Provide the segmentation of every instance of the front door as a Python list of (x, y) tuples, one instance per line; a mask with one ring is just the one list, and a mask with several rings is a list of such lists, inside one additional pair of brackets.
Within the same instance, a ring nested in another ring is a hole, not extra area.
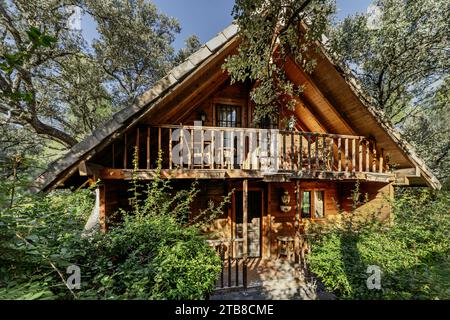
[[(247, 234), (248, 244), (247, 252), (249, 257), (261, 257), (261, 222), (263, 206), (262, 205), (263, 198), (262, 197), (262, 191), (258, 191), (248, 190), (248, 212), (247, 216), (248, 230)], [(235, 215), (236, 227), (235, 234), (237, 238), (243, 238), (243, 195), (242, 191), (237, 191), (235, 194)], [(242, 256), (242, 245), (238, 245), (238, 255)]]

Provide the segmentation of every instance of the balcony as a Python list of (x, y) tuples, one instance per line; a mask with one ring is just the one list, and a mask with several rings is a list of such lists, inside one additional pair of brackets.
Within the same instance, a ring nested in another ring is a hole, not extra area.
[[(235, 128), (172, 125), (139, 127), (111, 146), (111, 168), (101, 170), (101, 179), (130, 179), (132, 170), (136, 164), (138, 177), (144, 179), (151, 179), (156, 173), (158, 153), (161, 152), (161, 175), (176, 178), (263, 178), (268, 181), (296, 178), (327, 179), (360, 179), (388, 181), (390, 174), (384, 158), (383, 149), (378, 149), (375, 141), (359, 136), (292, 131), (284, 131), (273, 129)], [(137, 152), (137, 158), (133, 165), (135, 149)]]

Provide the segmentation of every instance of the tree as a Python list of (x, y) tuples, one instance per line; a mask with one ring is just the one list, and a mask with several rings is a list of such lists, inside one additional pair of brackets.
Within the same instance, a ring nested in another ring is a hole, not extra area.
[(175, 39), (175, 35), (181, 31), (178, 21), (163, 14), (159, 13), (155, 5), (145, 0), (130, 1), (91, 1), (87, 1), (86, 10), (90, 13), (97, 23), (97, 29), (99, 33), (99, 38), (94, 40), (93, 47), (95, 51), (96, 58), (107, 76), (106, 84), (112, 93), (114, 105), (119, 105), (126, 103), (131, 103), (140, 95), (166, 74), (174, 64), (175, 52), (171, 45)]
[(449, 80), (450, 62), (449, 55), (450, 45), (448, 40), (450, 13), (447, 2), (443, 0), (408, 1), (398, 0), (381, 0), (375, 2), (372, 15), (357, 15), (347, 18), (335, 27), (330, 29), (330, 45), (339, 59), (348, 65), (360, 81), (363, 88), (373, 99), (379, 108), (383, 109), (393, 124), (403, 131), (405, 138), (415, 146), (419, 154), (440, 179), (447, 180), (449, 168), (449, 137), (448, 122), (450, 117), (449, 90)]
[(433, 90), (434, 83), (448, 74), (450, 67), (448, 34), (450, 33), (450, 12), (447, 1), (441, 0), (407, 1), (399, 0), (380, 0), (375, 2), (373, 16), (359, 14), (347, 18), (330, 31), (331, 46), (339, 58), (350, 66), (359, 79), (366, 92), (372, 96), (380, 108), (384, 110), (394, 124), (400, 124), (409, 116), (417, 111), (426, 88)]
[(435, 91), (425, 93), (418, 111), (406, 119), (403, 125), (403, 131), (405, 138), (413, 144), (421, 158), (424, 159), (437, 176), (443, 183), (444, 188), (449, 189), (450, 185), (450, 129), (449, 125), (450, 113), (450, 108), (449, 104), (450, 98), (450, 77), (448, 76), (437, 87)]
[(278, 114), (279, 108), (294, 108), (293, 101), (285, 98), (302, 92), (302, 88), (294, 86), (285, 76), (283, 66), (286, 57), (290, 56), (307, 71), (312, 71), (315, 64), (309, 53), (315, 46), (315, 42), (321, 38), (335, 9), (334, 0), (305, 0), (301, 1), (289, 0), (236, 0), (233, 10), (234, 17), (239, 28), (239, 34), (241, 42), (237, 54), (227, 59), (224, 67), (230, 74), (233, 81), (256, 81), (257, 85), (252, 89), (251, 98), (256, 105), (254, 117), (257, 122), (266, 117), (274, 117)]
[[(0, 126), (18, 126), (69, 148), (97, 127), (114, 112), (122, 108), (124, 104), (132, 103), (137, 96), (149, 88), (171, 68), (177, 60), (178, 55), (171, 46), (175, 36), (180, 30), (179, 24), (176, 20), (158, 12), (154, 5), (144, 0), (101, 1), (85, 0), (16, 0), (10, 1), (0, 0)], [(78, 8), (91, 15), (96, 22), (99, 35), (90, 49), (79, 30), (73, 29), (68, 22), (74, 12), (74, 8)], [(188, 53), (191, 49), (187, 48), (182, 54)]]

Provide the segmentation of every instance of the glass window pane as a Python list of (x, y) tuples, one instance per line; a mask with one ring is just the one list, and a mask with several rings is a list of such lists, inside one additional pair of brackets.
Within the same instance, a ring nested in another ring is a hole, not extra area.
[(314, 202), (315, 214), (315, 218), (323, 218), (324, 216), (324, 191), (315, 191), (314, 196)]
[(311, 218), (311, 192), (309, 191), (303, 191), (302, 196), (302, 218)]
[(217, 121), (217, 125), (221, 127), (239, 127), (240, 125), (240, 109), (238, 106), (222, 105), (217, 105), (217, 113), (218, 117)]

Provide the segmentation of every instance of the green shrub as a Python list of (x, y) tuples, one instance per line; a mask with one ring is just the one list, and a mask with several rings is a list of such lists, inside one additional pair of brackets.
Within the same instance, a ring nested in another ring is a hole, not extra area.
[[(213, 288), (220, 269), (220, 260), (213, 250), (206, 244), (199, 228), (209, 220), (188, 221), (190, 205), (198, 192), (195, 185), (189, 190), (173, 191), (168, 180), (156, 179), (145, 188), (133, 179), (130, 191), (131, 212), (120, 211), (120, 223), (111, 223), (108, 233), (82, 234), (84, 224), (92, 208), (93, 200), (89, 190), (55, 192), (45, 196), (28, 196), (11, 208), (0, 212), (0, 299), (203, 299)], [(79, 266), (81, 274), (81, 289), (70, 291), (66, 285), (66, 268), (71, 265)], [(212, 219), (222, 211), (222, 206), (211, 206), (197, 216)]]
[[(357, 228), (344, 228), (334, 227), (328, 232), (321, 235), (312, 245), (312, 251), (308, 258), (310, 270), (317, 275), (328, 289), (332, 291), (342, 298), (359, 299), (450, 299), (449, 245), (448, 240), (450, 197), (448, 192), (432, 192), (428, 190), (399, 190), (398, 195), (393, 205), (394, 222), (392, 226), (381, 224), (376, 222), (368, 223)], [(379, 266), (382, 272), (380, 290), (367, 288), (366, 281), (369, 275), (366, 271), (369, 265)]]

